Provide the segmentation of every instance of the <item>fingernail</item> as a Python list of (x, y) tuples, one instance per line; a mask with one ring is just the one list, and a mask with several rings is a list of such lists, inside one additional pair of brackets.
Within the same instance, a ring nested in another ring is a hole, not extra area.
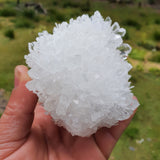
[(15, 70), (15, 74), (14, 85), (16, 87), (21, 83), (26, 81), (26, 82), (30, 80), (30, 78), (27, 73), (28, 69), (24, 66), (16, 66)]

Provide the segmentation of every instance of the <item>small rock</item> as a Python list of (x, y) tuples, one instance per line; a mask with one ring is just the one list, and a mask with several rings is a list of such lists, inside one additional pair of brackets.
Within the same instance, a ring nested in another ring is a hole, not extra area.
[(135, 148), (131, 146), (129, 146), (129, 150), (134, 151), (135, 151)]
[(110, 160), (114, 160), (115, 159), (112, 155), (110, 158)]
[(151, 138), (147, 138), (147, 140), (149, 143), (152, 139)]
[(5, 91), (3, 90), (5, 89), (0, 89), (0, 98), (3, 97)]
[(136, 140), (137, 145), (138, 144), (142, 144), (144, 141), (143, 137), (142, 139), (138, 140)]

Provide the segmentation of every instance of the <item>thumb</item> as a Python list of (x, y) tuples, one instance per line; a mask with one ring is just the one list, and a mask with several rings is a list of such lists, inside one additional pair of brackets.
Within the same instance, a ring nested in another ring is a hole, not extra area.
[(27, 73), (28, 70), (27, 67), (20, 65), (22, 66), (17, 66), (15, 69), (15, 87), (12, 92), (9, 101), (3, 114), (0, 120), (0, 144), (7, 142), (5, 141), (10, 142), (17, 141), (26, 137), (29, 132), (32, 125), (33, 120), (34, 116), (34, 111), (37, 101), (37, 96), (31, 92), (27, 90), (25, 86), (26, 82), (30, 80), (30, 79)]

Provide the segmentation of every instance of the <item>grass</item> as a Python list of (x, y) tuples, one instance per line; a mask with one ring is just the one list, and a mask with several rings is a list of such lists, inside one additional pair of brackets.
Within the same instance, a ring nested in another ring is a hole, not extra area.
[[(141, 104), (131, 124), (122, 136), (115, 148), (111, 156), (110, 160), (114, 159), (117, 160), (127, 159), (132, 160), (160, 160), (160, 155), (159, 151), (160, 145), (160, 115), (159, 117), (160, 109), (159, 105), (160, 103), (160, 71), (156, 68), (150, 68), (147, 73), (143, 68), (143, 64), (147, 54), (149, 51), (152, 55), (146, 60), (150, 61), (160, 63), (160, 51), (153, 51), (155, 47), (159, 45), (159, 35), (160, 31), (159, 18), (159, 13), (149, 7), (145, 7), (139, 8), (135, 5), (117, 5), (117, 6), (110, 4), (106, 1), (89, 1), (85, 0), (81, 2), (79, 1), (51, 0), (35, 0), (35, 2), (41, 2), (48, 12), (48, 15), (41, 15), (29, 10), (24, 10), (24, 11), (15, 9), (16, 7), (16, 2), (12, 0), (5, 2), (1, 0), (0, 1), (3, 5), (0, 8), (0, 88), (3, 88), (9, 92), (13, 89), (14, 73), (14, 67), (19, 64), (25, 64), (24, 55), (28, 53), (28, 42), (34, 41), (37, 36), (37, 33), (45, 29), (51, 32), (53, 25), (56, 21), (60, 22), (64, 20), (67, 21), (72, 17), (76, 17), (84, 13), (88, 13), (90, 16), (96, 10), (100, 10), (100, 11), (104, 17), (110, 16), (114, 22), (115, 21), (119, 22), (122, 27), (126, 28), (127, 32), (126, 36), (124, 38), (126, 43), (129, 43), (133, 49), (129, 57), (139, 62), (137, 66), (131, 72), (132, 76), (131, 81), (134, 86), (133, 91), (137, 97)], [(8, 28), (13, 30), (16, 37), (11, 40), (4, 34)], [(145, 141), (141, 144), (137, 144), (136, 141), (143, 138)], [(7, 12), (6, 16), (2, 15), (1, 14), (7, 7)], [(129, 150), (129, 147), (133, 147), (135, 151)], [(15, 14), (11, 15), (9, 9)], [(84, 3), (84, 9), (80, 8)], [(85, 8), (88, 4), (89, 9)], [(35, 20), (38, 15), (38, 21)], [(23, 0), (23, 2), (27, 2), (27, 0)]]
[(141, 49), (142, 50), (138, 49), (133, 49), (129, 55), (131, 58), (136, 59), (142, 61), (144, 60), (144, 57), (146, 53), (146, 51)]
[(35, 11), (32, 9), (24, 9), (22, 13), (23, 13), (23, 16), (31, 19), (34, 19), (35, 15)]
[(21, 14), (23, 14), (21, 15), (25, 18), (27, 18), (36, 22), (39, 22), (40, 21), (40, 17), (39, 17), (37, 13), (36, 15), (36, 12), (32, 9), (24, 9)]
[(154, 40), (159, 41), (160, 41), (160, 31), (155, 31), (153, 34), (153, 36)]
[(136, 21), (137, 20), (129, 19), (125, 19), (127, 20), (123, 21), (123, 25), (134, 27), (138, 30), (142, 29), (141, 28), (141, 24)]
[(160, 19), (155, 19), (155, 24), (156, 24), (160, 25)]
[(144, 48), (145, 49), (149, 50), (153, 50), (155, 47), (155, 45), (145, 41), (141, 41), (143, 42), (138, 42), (137, 45)]
[(15, 38), (15, 34), (13, 29), (7, 29), (4, 33), (5, 36), (11, 39), (14, 39)]
[(153, 53), (149, 60), (155, 62), (160, 62), (160, 52), (157, 52)]
[(34, 22), (33, 24), (30, 20), (21, 18), (22, 19), (17, 19), (15, 22), (15, 27), (20, 28), (34, 28)]
[(7, 17), (16, 16), (16, 12), (15, 9), (14, 9), (10, 7), (6, 7), (0, 10), (0, 16)]
[(149, 71), (155, 75), (160, 76), (160, 69), (154, 68), (150, 68)]
[(133, 140), (136, 140), (134, 139), (139, 138), (139, 129), (134, 127), (135, 128), (128, 128), (124, 133), (126, 136)]

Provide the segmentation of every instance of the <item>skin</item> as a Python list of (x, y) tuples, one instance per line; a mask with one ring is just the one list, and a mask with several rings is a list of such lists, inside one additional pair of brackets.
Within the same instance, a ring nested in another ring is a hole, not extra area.
[(21, 65), (15, 68), (15, 87), (12, 92), (10, 99), (2, 116), (0, 120), (0, 159), (11, 160), (17, 160), (21, 159), (26, 160), (84, 160), (104, 160), (108, 159), (115, 145), (122, 133), (126, 128), (129, 124), (134, 114), (128, 119), (123, 121), (119, 122), (119, 124), (111, 128), (102, 128), (90, 137), (84, 138), (76, 136), (73, 136), (63, 128), (56, 126), (49, 115), (46, 115), (41, 105), (37, 103), (37, 96), (31, 92), (26, 89), (25, 84), (30, 79), (27, 73), (28, 70), (27, 67)]

